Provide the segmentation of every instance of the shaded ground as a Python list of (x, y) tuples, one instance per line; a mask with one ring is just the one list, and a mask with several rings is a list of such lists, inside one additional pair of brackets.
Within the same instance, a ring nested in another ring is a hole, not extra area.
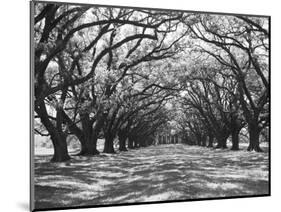
[(268, 154), (242, 151), (217, 150), (194, 146), (189, 146), (181, 144), (167, 145), (153, 146), (112, 155), (108, 154), (102, 154), (98, 156), (90, 157), (82, 157), (74, 156), (72, 161), (65, 163), (47, 163), (51, 156), (36, 156), (35, 173), (35, 186), (36, 208), (70, 206), (94, 205), (139, 202), (158, 201), (233, 196), (255, 195), (260, 194), (268, 194)]

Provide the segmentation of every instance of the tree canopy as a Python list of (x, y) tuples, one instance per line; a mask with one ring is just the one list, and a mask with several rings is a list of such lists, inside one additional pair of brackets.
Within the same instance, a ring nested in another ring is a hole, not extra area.
[(54, 148), (54, 154), (52, 161), (58, 162), (70, 159), (66, 141), (71, 134), (81, 143), (80, 155), (90, 155), (99, 154), (96, 145), (99, 138), (105, 139), (103, 153), (115, 153), (114, 141), (118, 139), (119, 151), (126, 151), (130, 148), (144, 147), (153, 144), (180, 141), (189, 144), (220, 148), (227, 148), (227, 140), (231, 138), (232, 150), (239, 150), (239, 141), (242, 131), (247, 131), (246, 135), (249, 143), (248, 150), (263, 151), (259, 146), (260, 138), (268, 130), (270, 86), (269, 81), (269, 19), (265, 17), (222, 15), (143, 9), (85, 6), (54, 3), (34, 3), (34, 93), (35, 133), (44, 136), (49, 136)]

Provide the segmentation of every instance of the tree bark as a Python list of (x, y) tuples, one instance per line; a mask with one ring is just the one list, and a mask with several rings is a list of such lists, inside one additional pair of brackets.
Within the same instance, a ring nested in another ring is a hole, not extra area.
[(119, 150), (122, 151), (128, 151), (126, 147), (126, 141), (127, 139), (124, 135), (123, 137), (119, 137)]
[(54, 148), (54, 154), (51, 160), (51, 162), (62, 162), (67, 161), (71, 159), (68, 153), (67, 147), (66, 136), (63, 135), (59, 136), (52, 133), (51, 138)]
[(97, 143), (97, 139), (93, 137), (89, 137), (91, 138), (86, 139), (82, 142), (81, 143), (81, 150), (79, 154), (77, 155), (87, 156), (94, 155), (98, 155), (99, 153), (100, 152), (96, 149)]
[(105, 153), (113, 153), (111, 154), (115, 153), (114, 147), (113, 145), (114, 137), (110, 135), (109, 135), (105, 136), (104, 150), (102, 151)]
[(51, 137), (51, 139), (54, 149), (54, 154), (51, 160), (51, 162), (62, 162), (67, 161), (71, 159), (68, 153), (66, 138), (66, 137), (63, 133), (58, 131), (51, 121), (49, 120), (48, 115), (44, 102), (41, 102), (39, 106), (35, 107), (35, 110), (38, 115), (39, 116), (42, 123), (45, 126)]
[(249, 138), (250, 140), (249, 145), (247, 149), (247, 151), (253, 151), (253, 150), (257, 152), (262, 152), (264, 151), (260, 148), (259, 143), (259, 141), (260, 131), (257, 125), (258, 124), (251, 124), (248, 129), (249, 131)]
[(162, 136), (160, 134), (158, 137), (158, 144), (161, 145), (162, 143)]
[(232, 139), (232, 146), (231, 150), (239, 150), (239, 134), (240, 130), (233, 130), (232, 133), (232, 137), (231, 135)]
[(225, 138), (221, 137), (217, 139), (218, 142), (216, 148), (220, 148), (225, 149), (227, 148), (227, 138)]
[(162, 143), (162, 144), (166, 144), (166, 136), (163, 136)]
[(68, 156), (67, 144), (66, 140), (67, 136), (66, 132), (64, 132), (63, 127), (63, 115), (62, 117), (63, 109), (62, 102), (64, 102), (64, 98), (66, 94), (64, 91), (61, 98), (61, 102), (57, 105), (56, 110), (56, 129), (54, 135), (57, 135), (51, 140), (53, 141), (54, 149), (54, 155), (52, 159), (51, 158), (51, 162), (61, 162), (66, 161), (70, 159), (69, 154)]
[(206, 145), (206, 140), (204, 138), (202, 141), (202, 146), (205, 147)]
[[(83, 134), (82, 138), (79, 139), (81, 143), (81, 150), (79, 154), (78, 155), (88, 156), (92, 155), (96, 155), (100, 153), (99, 152), (96, 148), (97, 141), (97, 137), (96, 132), (93, 131), (93, 127), (88, 113), (83, 113), (85, 114), (80, 113), (80, 114), (82, 121), (82, 129)], [(99, 121), (98, 119), (97, 121)]]
[(174, 140), (174, 135), (171, 135), (171, 144), (172, 144), (176, 143), (174, 142), (175, 138)]
[(148, 145), (148, 139), (150, 138), (144, 137), (143, 138), (140, 142), (139, 140), (139, 147), (147, 147)]
[(178, 142), (178, 135), (176, 133), (175, 138), (175, 140), (174, 141), (176, 145)]
[(213, 142), (214, 138), (213, 135), (209, 135), (208, 144), (207, 148), (208, 147), (211, 147), (209, 148), (213, 147)]

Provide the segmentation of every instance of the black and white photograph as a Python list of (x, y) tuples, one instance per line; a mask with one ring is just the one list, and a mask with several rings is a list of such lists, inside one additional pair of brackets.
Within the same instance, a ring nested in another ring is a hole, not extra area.
[(270, 165), (271, 141), (270, 130), (270, 83), (270, 47), (271, 17), (263, 14), (246, 14), (149, 8), (40, 1), (31, 1), (30, 5), (31, 113), (31, 174), (31, 210), (44, 210), (143, 204), (269, 196), (271, 192), (270, 177), (271, 172)]

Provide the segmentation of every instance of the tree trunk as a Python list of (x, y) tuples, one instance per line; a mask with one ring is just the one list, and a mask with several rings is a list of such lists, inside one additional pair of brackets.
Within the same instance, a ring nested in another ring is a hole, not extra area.
[(94, 131), (92, 137), (93, 148), (94, 150), (94, 154), (98, 154), (101, 153), (97, 150), (97, 146), (98, 136), (97, 132)]
[(113, 145), (114, 137), (110, 135), (109, 135), (105, 137), (104, 149), (103, 152), (106, 153), (115, 153), (114, 147)]
[(139, 147), (139, 143), (138, 139), (134, 139), (133, 142), (133, 148), (138, 148)]
[[(63, 107), (61, 103), (56, 107), (56, 130), (54, 134), (55, 135), (54, 139), (52, 139), (54, 147), (54, 155), (52, 159), (51, 158), (51, 162), (61, 162), (69, 160), (70, 158), (68, 154), (66, 138), (67, 138), (67, 134), (63, 131), (63, 117), (62, 115)], [(66, 94), (64, 93), (61, 95), (63, 96)], [(61, 97), (62, 99), (65, 97)], [(62, 102), (64, 101), (62, 100), (61, 100)]]
[(97, 138), (97, 137), (93, 131), (93, 127), (88, 113), (80, 113), (80, 118), (81, 116), (82, 121), (83, 137), (81, 141), (81, 150), (79, 154), (78, 155), (88, 156), (93, 155), (99, 154), (99, 153), (96, 148)]
[(120, 137), (119, 140), (119, 150), (122, 151), (128, 151), (126, 147), (126, 142), (127, 138), (124, 136), (125, 137)]
[(166, 136), (163, 136), (162, 143), (162, 144), (166, 144)]
[(128, 148), (133, 149), (134, 148), (134, 144), (132, 143), (134, 143), (132, 138), (130, 136), (128, 139)]
[(195, 143), (199, 146), (201, 146), (202, 145), (201, 140), (201, 136), (197, 135), (196, 137), (197, 143)]
[(45, 126), (51, 137), (51, 139), (54, 149), (54, 154), (51, 160), (51, 162), (62, 162), (67, 161), (71, 159), (68, 153), (66, 138), (66, 137), (62, 132), (60, 133), (49, 119), (48, 116), (48, 114), (44, 103), (43, 101), (40, 105), (40, 106), (35, 107), (36, 112), (40, 118), (42, 124)]
[(247, 151), (253, 151), (253, 150), (257, 152), (263, 152), (263, 151), (259, 146), (259, 141), (260, 131), (258, 127), (254, 124), (253, 124), (251, 125), (250, 125), (248, 129), (249, 131), (249, 138), (250, 140), (249, 145), (247, 149)]
[(148, 140), (150, 139), (148, 137), (144, 137), (142, 141), (140, 143), (139, 141), (139, 146), (142, 147), (147, 147), (149, 142)]
[(227, 148), (227, 138), (225, 138), (221, 137), (217, 139), (218, 142), (216, 148), (220, 148), (225, 149)]
[(102, 128), (104, 125), (105, 120), (107, 115), (106, 113), (100, 112), (102, 114), (97, 118), (94, 128), (92, 130), (92, 141), (94, 150), (93, 150), (95, 154), (99, 154), (99, 151), (97, 149), (97, 145), (98, 137)]
[(150, 138), (147, 143), (148, 146), (150, 146), (154, 144), (155, 138)]
[(158, 144), (160, 145), (162, 143), (162, 139), (161, 141), (162, 137), (161, 135), (158, 135)]
[(208, 143), (208, 147), (213, 147), (213, 142), (214, 138), (213, 135), (209, 135)]
[(142, 142), (139, 142), (139, 147), (146, 147), (146, 143), (144, 139)]
[(176, 133), (175, 138), (175, 140), (174, 141), (176, 145), (178, 142), (178, 135)]
[(202, 146), (205, 147), (206, 147), (206, 139), (204, 137), (202, 141)]
[(239, 132), (241, 131), (237, 130), (233, 130), (232, 133), (232, 146), (231, 150), (239, 150)]
[(185, 139), (185, 143), (189, 145), (196, 145), (196, 139), (194, 137), (190, 137), (186, 136)]
[(99, 153), (99, 152), (96, 148), (97, 143), (97, 139), (92, 137), (87, 139), (86, 139), (82, 142), (81, 143), (81, 150), (79, 154), (77, 155), (87, 156), (94, 155), (98, 155)]
[(51, 162), (62, 162), (67, 161), (71, 159), (68, 153), (67, 147), (66, 136), (62, 135), (61, 136), (57, 135), (52, 135), (51, 138), (54, 148), (54, 154), (51, 160)]
[(174, 142), (175, 138), (174, 140), (174, 135), (171, 135), (171, 144), (172, 144), (176, 143)]

